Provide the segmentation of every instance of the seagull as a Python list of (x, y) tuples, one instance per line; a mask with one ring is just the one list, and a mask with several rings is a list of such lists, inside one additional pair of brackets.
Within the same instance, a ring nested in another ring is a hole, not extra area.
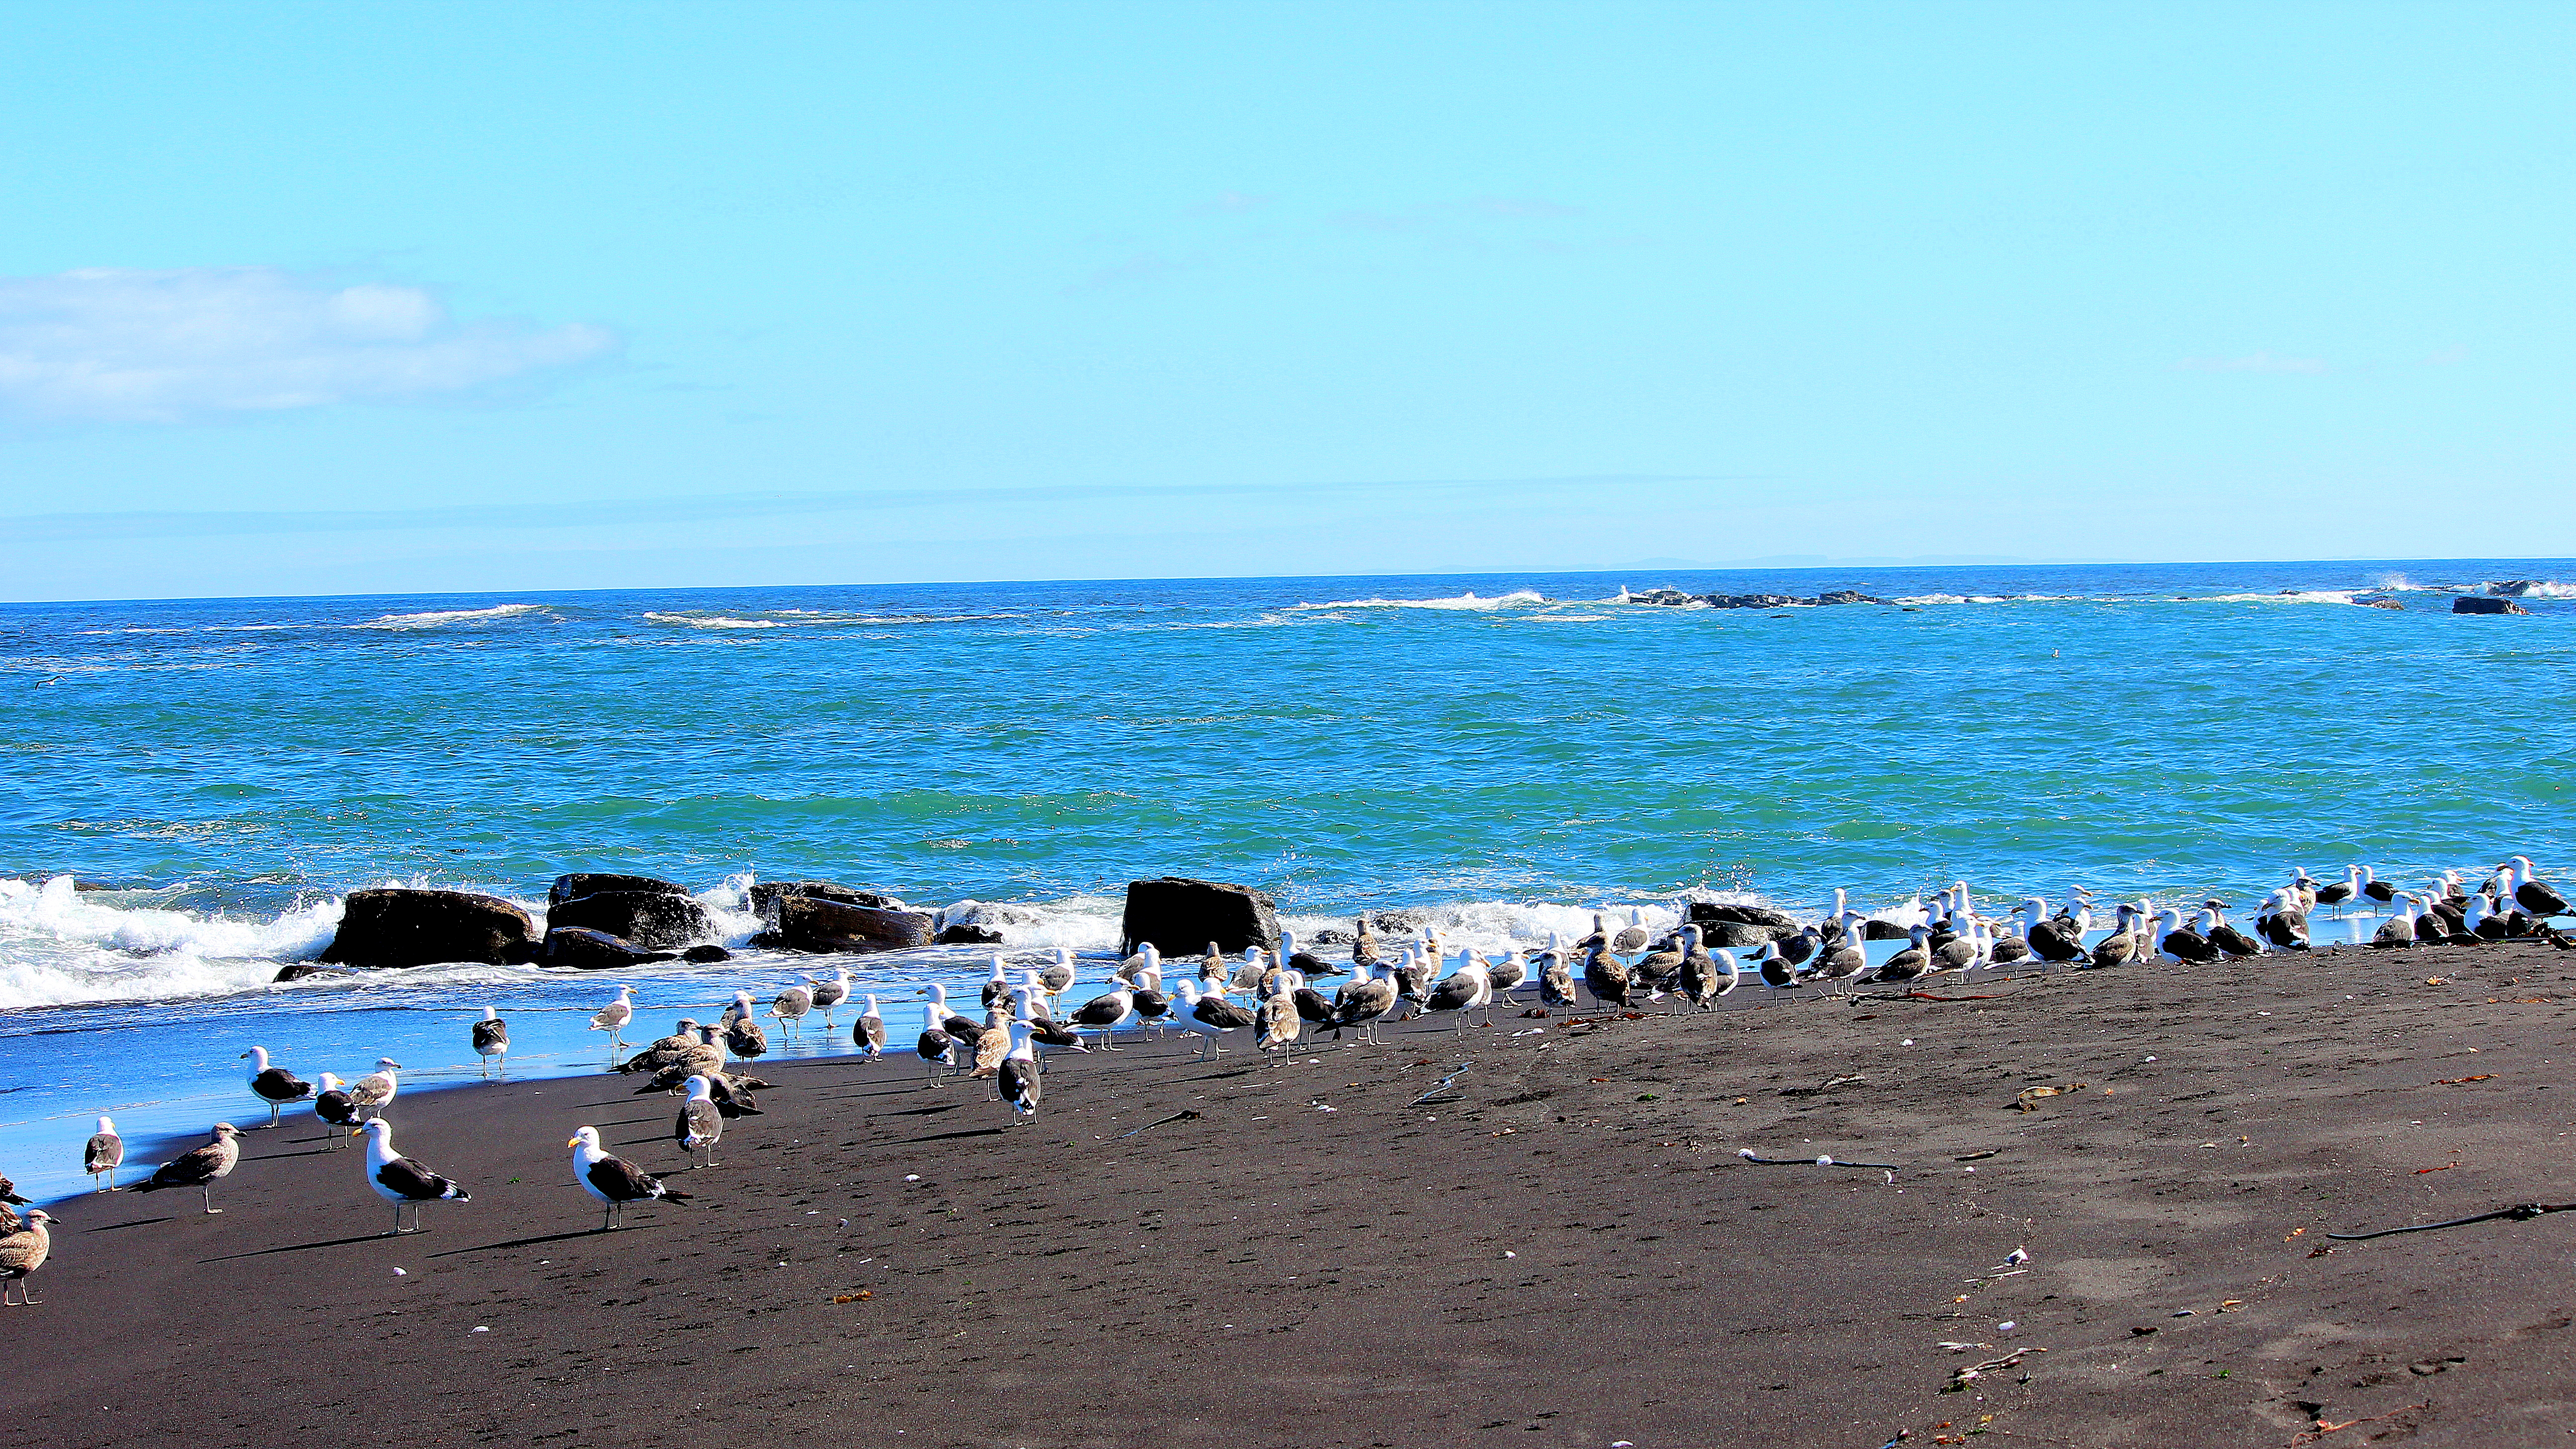
[(1928, 947), (1929, 927), (1918, 920), (1906, 928), (1909, 945), (1881, 963), (1868, 979), (1875, 981), (1909, 981), (1921, 976), (1932, 964), (1932, 956)]
[(767, 1035), (753, 1018), (754, 1010), (749, 991), (737, 991), (735, 1005), (730, 1014), (732, 1018), (724, 1027), (724, 1045), (736, 1057), (750, 1059), (765, 1054), (768, 1049)]
[(695, 1056), (706, 1043), (700, 1025), (694, 1018), (678, 1019), (673, 1034), (656, 1040), (633, 1054), (615, 1069), (622, 1074), (658, 1073), (678, 1061)]
[[(0, 1306), (37, 1306), (43, 1302), (32, 1297), (30, 1275), (43, 1266), (50, 1253), (50, 1235), (48, 1225), (55, 1220), (41, 1209), (25, 1214), (18, 1227), (0, 1237)], [(14, 1300), (9, 1296), (8, 1285), (18, 1284), (18, 1295)]]
[(2569, 904), (2558, 892), (2536, 878), (2531, 861), (2526, 856), (2514, 856), (2497, 869), (2506, 875), (2507, 893), (2512, 901), (2536, 920), (2569, 914)]
[(1507, 1006), (1515, 1004), (1509, 994), (1528, 980), (1529, 974), (1527, 964), (1518, 948), (1513, 948), (1498, 960), (1486, 962), (1486, 969), (1494, 996)]
[(1304, 1024), (1294, 992), (1299, 977), (1293, 971), (1280, 971), (1273, 979), (1271, 992), (1263, 997), (1256, 1011), (1256, 1041), (1261, 1051), (1267, 1054), (1295, 1046)]
[(2030, 952), (2044, 962), (2061, 964), (2081, 960), (2085, 954), (2081, 930), (2071, 917), (2061, 920), (2045, 916), (2045, 902), (2038, 897), (2026, 897), (2013, 914), (2024, 919)]
[(481, 1020), (473, 1024), (471, 1032), (472, 1047), (483, 1060), (484, 1071), (488, 1075), (497, 1060), (502, 1076), (506, 1079), (506, 1057), (509, 1045), (506, 1023), (500, 1020), (495, 1009), (486, 1004)]
[[(432, 1171), (414, 1158), (398, 1155), (393, 1145), (391, 1124), (380, 1117), (367, 1122), (364, 1129), (369, 1139), (366, 1174), (370, 1189), (393, 1206), (394, 1225), (386, 1236), (425, 1231), (420, 1222), (420, 1206), (429, 1201), (470, 1202), (470, 1196), (462, 1185)], [(414, 1226), (408, 1231), (400, 1225), (404, 1206), (412, 1206)]]
[(697, 1039), (686, 1049), (669, 1057), (652, 1079), (631, 1094), (638, 1095), (682, 1090), (693, 1075), (719, 1073), (725, 1058), (716, 1041), (713, 1027), (699, 1027)]
[(95, 1183), (100, 1176), (105, 1175), (106, 1185), (101, 1191), (115, 1192), (114, 1180), (116, 1169), (123, 1161), (124, 1145), (111, 1118), (102, 1114), (97, 1120), (97, 1131), (87, 1142), (84, 1153), (84, 1167)]
[(622, 1207), (631, 1202), (661, 1199), (686, 1202), (691, 1195), (665, 1186), (662, 1181), (601, 1149), (597, 1128), (583, 1125), (565, 1145), (573, 1149), (572, 1172), (575, 1183), (605, 1207), (602, 1231), (617, 1230)]
[(1649, 944), (1651, 937), (1643, 922), (1642, 909), (1631, 907), (1629, 914), (1629, 924), (1617, 933), (1616, 937), (1610, 941), (1610, 950), (1623, 955), (1633, 955), (1644, 950)]
[(1332, 1022), (1337, 1040), (1344, 1028), (1359, 1028), (1366, 1040), (1376, 1041), (1376, 1023), (1396, 1007), (1397, 990), (1388, 967), (1378, 961), (1354, 961), (1354, 980), (1341, 988), (1334, 997)]
[(617, 998), (591, 1017), (588, 1030), (610, 1032), (610, 1058), (613, 1066), (615, 1052), (622, 1044), (622, 1029), (633, 1017), (633, 987), (619, 986)]
[(846, 967), (836, 968), (833, 979), (824, 981), (808, 980), (806, 984), (809, 990), (812, 1006), (825, 1011), (827, 1029), (835, 1027), (834, 1010), (849, 999), (852, 985)]
[(356, 1109), (349, 1093), (340, 1079), (326, 1071), (320, 1075), (317, 1092), (314, 1098), (314, 1116), (326, 1125), (325, 1151), (338, 1150), (357, 1123)]
[(941, 1005), (935, 1001), (923, 1005), (924, 1026), (915, 1046), (919, 1056), (925, 1061), (928, 1073), (934, 1084), (945, 1075), (952, 1064), (951, 1053), (958, 1040), (945, 1029), (945, 1014)]
[(1342, 975), (1346, 969), (1299, 949), (1295, 933), (1284, 928), (1280, 933), (1280, 956), (1283, 964), (1309, 979)]
[(378, 1070), (360, 1079), (348, 1089), (353, 1113), (361, 1119), (379, 1116), (395, 1097), (399, 1086), (397, 1074), (402, 1065), (389, 1058), (380, 1058), (377, 1064)]
[(1158, 949), (1152, 942), (1146, 942), (1139, 951), (1122, 962), (1114, 974), (1131, 985), (1149, 991), (1159, 992), (1162, 979), (1162, 958)]
[(238, 1163), (240, 1156), (240, 1132), (231, 1123), (219, 1122), (213, 1125), (210, 1142), (162, 1165), (147, 1182), (131, 1190), (145, 1193), (171, 1187), (199, 1186), (206, 1214), (215, 1215), (225, 1210), (212, 1208), (210, 1193), (212, 1182), (228, 1175)]
[(1559, 949), (1551, 946), (1538, 957), (1541, 1002), (1546, 1006), (1555, 1009), (1573, 1009), (1578, 1003), (1572, 976)]
[(1059, 947), (1054, 950), (1053, 962), (1036, 973), (1038, 982), (1050, 1002), (1072, 986), (1076, 978), (1073, 952), (1069, 948)]
[(1599, 1003), (1622, 1010), (1629, 1007), (1634, 984), (1630, 967), (1610, 954), (1607, 943), (1596, 941), (1590, 948), (1583, 962), (1583, 982)]
[(792, 986), (781, 991), (774, 999), (771, 1014), (780, 1021), (791, 1036), (795, 1034), (803, 1017), (810, 1013), (814, 1004), (812, 992), (808, 986)]
[(1115, 1028), (1135, 1015), (1133, 988), (1119, 977), (1111, 976), (1101, 993), (1073, 1011), (1068, 1020), (1073, 1028), (1095, 1030), (1100, 1033), (1102, 1051), (1120, 1050), (1110, 1044)]
[(1251, 1029), (1255, 1024), (1254, 1013), (1226, 1000), (1220, 993), (1201, 993), (1196, 982), (1184, 979), (1175, 986), (1187, 1009), (1186, 1013), (1177, 1012), (1182, 1026), (1206, 1038), (1206, 1045), (1214, 1048), (1214, 1057), (1222, 1058), (1222, 1034), (1228, 1031)]
[(881, 1056), (886, 1042), (886, 1028), (875, 996), (869, 994), (863, 998), (866, 1007), (853, 1025), (853, 1044), (867, 1057), (872, 1059)]
[(2138, 915), (2137, 907), (2123, 902), (2117, 907), (2117, 923), (2111, 934), (2092, 948), (2089, 965), (2096, 969), (2131, 964), (2143, 958), (2145, 954), (2135, 927)]
[(1465, 1021), (1469, 1013), (1490, 1003), (1492, 996), (1491, 982), (1476, 954), (1470, 949), (1466, 959), (1453, 974), (1436, 984), (1428, 993), (1425, 1002), (1426, 1012), (1456, 1012), (1451, 1029), (1456, 1031)]
[(271, 1114), (270, 1128), (279, 1125), (280, 1112), (284, 1104), (306, 1099), (311, 1094), (313, 1086), (280, 1067), (271, 1066), (265, 1047), (255, 1046), (239, 1058), (254, 1062), (248, 1080), (250, 1090), (268, 1106)]
[(1014, 1020), (1008, 1024), (1009, 1047), (998, 1068), (996, 1080), (998, 1097), (1019, 1116), (1025, 1118), (1033, 1113), (1040, 1099), (1041, 1087), (1030, 1022)]
[(688, 1096), (679, 1109), (673, 1129), (674, 1139), (691, 1157), (693, 1167), (698, 1153), (703, 1151), (706, 1157), (705, 1166), (711, 1169), (715, 1164), (711, 1153), (723, 1134), (724, 1117), (712, 1097), (712, 1084), (708, 1076), (700, 1074), (689, 1077)]
[(2379, 949), (2397, 949), (2410, 948), (2416, 944), (2417, 899), (2413, 893), (2400, 892), (2396, 898), (2402, 905), (2401, 913), (2382, 924), (2375, 933), (2371, 945)]

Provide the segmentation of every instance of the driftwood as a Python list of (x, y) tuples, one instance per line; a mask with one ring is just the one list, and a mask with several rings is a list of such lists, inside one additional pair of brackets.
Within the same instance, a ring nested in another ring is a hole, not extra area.
[(1790, 1165), (1859, 1168), (1890, 1171), (1901, 1170), (1903, 1165), (1841, 1160), (1827, 1155), (1814, 1158), (1776, 1159), (1759, 1156), (1750, 1149), (1739, 1149), (1738, 1157), (1749, 1163), (1757, 1165)]
[(2327, 1238), (2340, 1241), (2360, 1241), (2410, 1233), (2439, 1230), (2497, 1220), (2522, 1221), (2553, 1213), (2576, 1211), (2576, 1202), (2561, 1203), (2529, 1203), (2449, 1220), (2358, 1233), (2328, 1233)]

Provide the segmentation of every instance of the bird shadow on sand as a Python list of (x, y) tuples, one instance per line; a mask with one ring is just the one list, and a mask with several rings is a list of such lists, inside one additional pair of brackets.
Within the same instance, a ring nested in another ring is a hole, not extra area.
[[(444, 1251), (426, 1256), (433, 1259), (483, 1252), (527, 1247), (569, 1240), (603, 1235), (610, 1230), (594, 1227), (584, 1229), (529, 1237)], [(618, 1231), (637, 1231), (638, 1227), (623, 1227)]]
[[(373, 1233), (336, 1239), (271, 1247), (199, 1260), (200, 1265), (280, 1254), (388, 1240), (392, 1235), (381, 1231)], [(404, 1237), (417, 1236), (407, 1232)]]
[(1001, 1125), (983, 1128), (962, 1130), (907, 1139), (897, 1145), (915, 1145), (973, 1137), (1001, 1134), (1009, 1130)]
[(176, 1215), (165, 1215), (157, 1217), (131, 1220), (88, 1228), (83, 1231), (91, 1234), (115, 1231), (130, 1228), (173, 1221)]

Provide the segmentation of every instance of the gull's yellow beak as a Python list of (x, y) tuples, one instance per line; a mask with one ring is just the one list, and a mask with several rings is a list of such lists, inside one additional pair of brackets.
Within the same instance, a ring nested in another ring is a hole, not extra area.
[(565, 1147), (576, 1147), (581, 1145), (581, 1139), (577, 1136), (567, 1140)]

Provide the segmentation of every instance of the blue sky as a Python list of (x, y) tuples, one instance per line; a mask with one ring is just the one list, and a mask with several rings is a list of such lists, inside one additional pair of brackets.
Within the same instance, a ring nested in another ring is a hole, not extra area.
[(2216, 558), (2574, 555), (2576, 11), (2562, 6), (476, 5), (24, 6), (0, 36), (0, 598), (1596, 567), (1778, 555)]

